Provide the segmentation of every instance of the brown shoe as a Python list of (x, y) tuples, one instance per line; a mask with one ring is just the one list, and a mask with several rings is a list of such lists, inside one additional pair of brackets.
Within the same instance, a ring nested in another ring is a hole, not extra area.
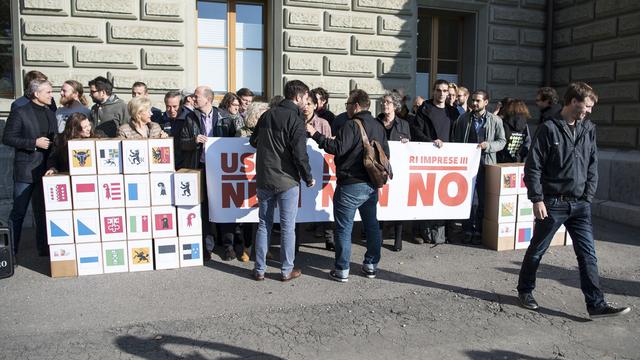
[(286, 276), (282, 275), (281, 280), (282, 282), (286, 282), (292, 280), (301, 276), (302, 274), (300, 269), (294, 269)]
[(264, 274), (261, 274), (255, 271), (252, 271), (252, 276), (255, 281), (261, 281), (265, 280), (265, 278)]

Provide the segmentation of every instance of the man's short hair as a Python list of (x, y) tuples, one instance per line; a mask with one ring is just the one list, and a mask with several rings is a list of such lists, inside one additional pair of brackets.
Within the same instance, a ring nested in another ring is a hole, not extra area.
[(165, 105), (167, 101), (169, 98), (179, 97), (181, 102), (182, 100), (182, 96), (181, 92), (177, 91), (169, 91), (165, 94), (164, 99), (164, 101)]
[(436, 80), (433, 86), (432, 90), (436, 91), (435, 90), (439, 85), (443, 84), (447, 85), (448, 88), (450, 84), (449, 81), (443, 79), (439, 79), (437, 80)]
[(488, 91), (486, 91), (482, 89), (477, 89), (476, 91), (475, 89), (471, 95), (472, 97), (475, 95), (479, 95), (483, 96), (483, 99), (486, 100), (490, 100), (489, 96), (487, 92)]
[(323, 88), (322, 87), (318, 87), (312, 90), (311, 89), (311, 93), (315, 98), (317, 94), (318, 95), (325, 101), (328, 101), (330, 96), (328, 92)]
[(32, 70), (24, 74), (24, 81), (23, 86), (25, 91), (28, 89), (30, 84), (32, 80), (39, 79), (48, 80), (47, 76), (41, 72), (36, 70)]
[(133, 83), (132, 88), (133, 89), (137, 87), (144, 87), (145, 94), (148, 91), (148, 87), (147, 86), (144, 82), (138, 81), (137, 81)]
[(551, 87), (542, 87), (538, 89), (537, 94), (537, 98), (538, 96), (540, 101), (549, 101), (550, 104), (557, 104), (559, 101), (559, 97), (555, 89)]
[(33, 99), (34, 94), (38, 91), (45, 85), (47, 85), (52, 86), (51, 82), (45, 79), (37, 78), (30, 82), (28, 87), (26, 91), (27, 93), (27, 97), (31, 99)]
[(201, 89), (202, 92), (204, 97), (205, 97), (210, 100), (209, 101), (213, 103), (214, 97), (214, 93), (212, 89), (208, 86), (200, 86), (195, 90)]
[(458, 86), (458, 91), (461, 92), (462, 92), (467, 96), (471, 95), (470, 94), (469, 91), (466, 87), (460, 86), (459, 88)]
[(370, 100), (369, 96), (364, 90), (360, 89), (355, 89), (351, 91), (349, 95), (348, 102), (353, 104), (357, 104), (364, 110), (368, 110), (370, 106)]
[(236, 95), (239, 97), (248, 96), (253, 97), (255, 96), (253, 92), (250, 89), (246, 88), (242, 88), (238, 90), (237, 91), (235, 95)]
[(90, 86), (88, 87), (95, 86), (96, 90), (100, 91), (104, 91), (109, 97), (111, 95), (113, 90), (113, 83), (106, 78), (101, 76), (99, 76), (94, 79), (89, 81), (88, 85)]
[(299, 80), (291, 80), (286, 83), (284, 89), (284, 96), (286, 99), (293, 100), (298, 96), (304, 96), (304, 94), (309, 92), (308, 86)]
[(574, 82), (569, 84), (567, 89), (564, 95), (564, 105), (569, 105), (572, 99), (575, 99), (580, 102), (584, 102), (586, 98), (590, 98), (594, 103), (594, 104), (598, 102), (598, 97), (592, 87), (587, 84), (583, 82)]

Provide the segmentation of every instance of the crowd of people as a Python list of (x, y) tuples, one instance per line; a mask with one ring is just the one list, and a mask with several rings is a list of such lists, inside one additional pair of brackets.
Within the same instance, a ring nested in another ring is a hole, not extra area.
[[(292, 80), (285, 85), (283, 93), (266, 102), (254, 102), (255, 95), (247, 88), (225, 94), (218, 106), (214, 105), (214, 92), (208, 86), (199, 86), (194, 90), (170, 91), (164, 96), (165, 112), (153, 107), (144, 82), (135, 82), (131, 88), (132, 99), (126, 102), (114, 93), (112, 82), (100, 76), (88, 82), (88, 87), (93, 104), (90, 109), (80, 82), (68, 79), (61, 87), (59, 105), (53, 100), (53, 86), (41, 72), (31, 71), (25, 75), (25, 95), (13, 102), (2, 142), (15, 149), (14, 184), (14, 203), (10, 219), (17, 254), (22, 225), (28, 205), (32, 200), (36, 227), (37, 250), (41, 256), (48, 256), (41, 177), (46, 174), (68, 171), (67, 141), (78, 138), (105, 137), (127, 139), (174, 138), (176, 168), (205, 169), (204, 145), (210, 137), (247, 137), (257, 153), (256, 174), (259, 224), (213, 223), (208, 221), (208, 205), (202, 204), (204, 260), (209, 260), (216, 244), (222, 247), (222, 260), (250, 261), (250, 247), (255, 247), (255, 266), (251, 276), (258, 281), (264, 280), (275, 211), (279, 210), (281, 281), (289, 281), (300, 276), (302, 271), (294, 267), (296, 251), (296, 220), (300, 183), (314, 187), (306, 146), (309, 137), (327, 153), (335, 155), (337, 184), (333, 198), (334, 222), (313, 224), (316, 234), (324, 239), (327, 250), (335, 251), (335, 263), (328, 277), (341, 283), (349, 280), (353, 220), (356, 210), (360, 212), (366, 248), (361, 273), (368, 278), (375, 278), (381, 255), (382, 233), (377, 217), (378, 194), (363, 163), (364, 146), (361, 127), (370, 140), (380, 144), (386, 156), (390, 159), (388, 141), (409, 142), (428, 142), (441, 149), (451, 142), (476, 144), (482, 153), (475, 184), (471, 214), (462, 224), (463, 243), (480, 244), (484, 206), (485, 165), (525, 161), (525, 180), (536, 218), (534, 235), (523, 262), (518, 288), (521, 305), (532, 310), (539, 308), (532, 295), (537, 267), (556, 230), (564, 224), (574, 240), (587, 308), (592, 316), (610, 316), (628, 312), (629, 308), (615, 308), (605, 302), (599, 284), (589, 211), (597, 182), (597, 156), (594, 125), (586, 117), (598, 100), (594, 90), (585, 83), (571, 83), (562, 102), (553, 87), (540, 88), (534, 100), (540, 111), (536, 134), (532, 136), (529, 129), (532, 119), (524, 99), (502, 98), (493, 111), (489, 111), (489, 94), (481, 88), (473, 91), (445, 80), (435, 80), (429, 100), (417, 96), (409, 110), (406, 96), (397, 90), (388, 91), (379, 99), (381, 111), (378, 115), (370, 113), (372, 99), (365, 91), (357, 89), (350, 92), (343, 112), (336, 115), (329, 110), (329, 93), (322, 88), (310, 89), (302, 81)], [(452, 240), (454, 221), (414, 221), (409, 239), (415, 242), (443, 243)], [(394, 251), (402, 250), (403, 222), (391, 222), (394, 232)]]

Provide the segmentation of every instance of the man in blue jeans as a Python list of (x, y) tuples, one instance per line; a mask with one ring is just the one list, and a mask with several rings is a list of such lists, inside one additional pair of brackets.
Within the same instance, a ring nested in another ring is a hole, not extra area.
[(540, 125), (526, 161), (524, 179), (527, 186), (529, 199), (533, 202), (533, 210), (536, 217), (533, 237), (524, 257), (517, 286), (520, 304), (526, 309), (537, 310), (539, 306), (532, 294), (535, 287), (536, 273), (541, 260), (558, 228), (563, 224), (573, 239), (573, 245), (578, 261), (581, 286), (590, 318), (595, 318), (622, 315), (631, 311), (628, 307), (615, 308), (605, 301), (600, 285), (591, 221), (591, 203), (597, 187), (597, 154), (595, 125), (586, 118), (599, 98), (590, 86), (582, 82), (576, 82), (569, 85), (564, 97), (564, 106), (560, 112)]
[(380, 255), (382, 241), (377, 216), (378, 189), (373, 186), (363, 163), (363, 146), (361, 132), (354, 120), (359, 119), (362, 123), (369, 139), (378, 141), (383, 147), (385, 154), (389, 157), (389, 149), (385, 128), (381, 121), (373, 117), (369, 111), (370, 101), (368, 94), (364, 90), (356, 89), (351, 92), (345, 105), (349, 119), (338, 131), (335, 138), (328, 138), (316, 131), (311, 125), (307, 123), (307, 130), (311, 136), (327, 153), (335, 155), (335, 160), (337, 179), (337, 185), (333, 199), (335, 229), (335, 268), (329, 274), (331, 279), (341, 282), (347, 282), (350, 268), (351, 246), (351, 236), (355, 211), (359, 210), (362, 220), (362, 225), (366, 232), (367, 250), (364, 257), (362, 272), (367, 278), (375, 278)]
[(256, 261), (253, 276), (256, 281), (264, 280), (266, 268), (266, 256), (273, 223), (274, 210), (277, 204), (280, 216), (281, 234), (280, 258), (281, 262), (281, 281), (288, 281), (301, 276), (301, 270), (294, 269), (295, 249), (295, 227), (299, 195), (299, 184), (301, 177), (309, 188), (316, 184), (312, 176), (306, 146), (306, 135), (302, 110), (306, 104), (309, 94), (309, 87), (299, 80), (292, 80), (285, 84), (284, 93), (285, 99), (265, 113), (259, 120), (255, 130), (250, 139), (250, 144), (256, 148), (256, 171), (257, 193), (259, 205), (259, 223), (255, 241)]

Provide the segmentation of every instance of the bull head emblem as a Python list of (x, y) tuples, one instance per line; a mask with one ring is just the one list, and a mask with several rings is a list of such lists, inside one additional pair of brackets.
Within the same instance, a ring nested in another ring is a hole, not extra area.
[(73, 157), (77, 160), (80, 167), (84, 167), (86, 164), (87, 159), (90, 157), (90, 150), (73, 150)]

